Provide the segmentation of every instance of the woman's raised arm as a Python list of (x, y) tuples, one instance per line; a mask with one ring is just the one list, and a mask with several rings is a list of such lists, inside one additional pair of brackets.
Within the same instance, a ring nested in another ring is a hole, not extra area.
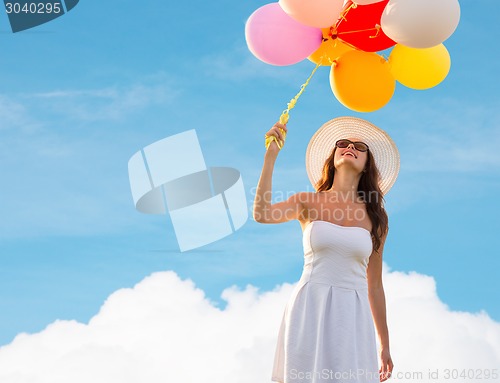
[[(286, 200), (275, 204), (271, 204), (272, 196), (272, 176), (276, 159), (280, 150), (275, 141), (272, 140), (265, 154), (263, 168), (258, 183), (255, 196), (253, 210), (253, 218), (260, 223), (279, 223), (289, 221), (295, 219), (299, 219), (304, 210), (304, 206), (300, 201), (302, 193), (298, 193), (293, 195)], [(273, 135), (284, 144), (284, 137), (281, 133), (280, 128), (287, 132), (286, 125), (277, 123), (267, 132), (267, 136)]]

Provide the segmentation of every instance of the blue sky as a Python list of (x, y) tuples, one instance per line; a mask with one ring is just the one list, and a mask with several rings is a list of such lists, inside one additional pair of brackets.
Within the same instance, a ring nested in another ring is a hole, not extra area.
[[(189, 3), (156, 1), (140, 2), (110, 0), (105, 2), (83, 1), (65, 16), (34, 29), (12, 35), (5, 13), (0, 18), (2, 54), (0, 58), (0, 291), (0, 346), (9, 343), (19, 332), (38, 332), (57, 319), (89, 320), (113, 291), (132, 286), (155, 271), (172, 270), (183, 278), (190, 278), (213, 301), (225, 305), (219, 294), (228, 286), (252, 284), (264, 291), (299, 278), (302, 266), (302, 242), (299, 222), (265, 226), (249, 220), (237, 233), (197, 250), (180, 253), (169, 217), (144, 215), (134, 209), (128, 182), (127, 161), (136, 151), (157, 140), (195, 128), (208, 166), (231, 166), (241, 171), (250, 211), (263, 159), (263, 137), (314, 67), (308, 60), (289, 67), (274, 67), (258, 61), (247, 50), (244, 38), (244, 23), (251, 13), (266, 2), (193, 1)], [(443, 83), (427, 91), (410, 90), (398, 84), (392, 101), (380, 111), (360, 115), (341, 106), (330, 91), (327, 68), (320, 68), (291, 114), (286, 148), (279, 155), (273, 181), (274, 192), (286, 194), (310, 189), (303, 160), (309, 138), (323, 122), (342, 114), (366, 118), (388, 131), (398, 145), (402, 157), (400, 177), (386, 198), (390, 221), (390, 233), (383, 258), (391, 269), (405, 272), (414, 271), (435, 277), (439, 297), (453, 310), (473, 312), (484, 310), (496, 321), (500, 321), (497, 236), (499, 231), (500, 145), (496, 20), (500, 6), (496, 0), (462, 1), (460, 26), (445, 44), (452, 57), (451, 73)]]

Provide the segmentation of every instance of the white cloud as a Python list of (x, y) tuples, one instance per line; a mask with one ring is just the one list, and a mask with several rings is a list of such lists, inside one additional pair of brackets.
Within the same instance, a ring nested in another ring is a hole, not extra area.
[(486, 173), (497, 172), (500, 167), (500, 151), (496, 149), (500, 146), (500, 114), (493, 112), (499, 109), (498, 100), (491, 100), (483, 105), (464, 105), (462, 100), (441, 99), (425, 103), (398, 103), (398, 114), (394, 116), (393, 125), (402, 132), (396, 132), (400, 138), (398, 142), (401, 152), (401, 170), (405, 172), (440, 173), (453, 173), (460, 174), (481, 172)]
[(3, 181), (3, 204), (1, 208), (0, 227), (0, 238), (36, 237), (43, 235), (76, 235), (108, 232), (122, 229), (133, 222), (136, 218), (126, 209), (133, 205), (125, 172), (119, 172), (124, 157), (119, 146), (128, 144), (123, 137), (118, 137), (112, 142), (108, 140), (96, 140), (92, 137), (82, 137), (77, 139), (47, 131), (42, 131), (38, 134), (20, 135), (0, 142), (0, 171)]
[[(435, 280), (431, 277), (413, 272), (408, 274), (394, 271), (386, 273), (384, 277), (388, 311), (388, 322), (391, 339), (391, 352), (398, 371), (402, 374), (422, 373), (422, 380), (416, 375), (409, 379), (398, 379), (398, 381), (422, 381), (434, 382), (438, 380), (428, 378), (428, 370), (439, 371), (439, 381), (444, 381), (447, 369), (459, 372), (473, 370), (477, 378), (458, 380), (465, 382), (476, 382), (480, 379), (477, 370), (490, 371), (500, 365), (500, 323), (493, 321), (484, 311), (474, 313), (452, 311), (437, 297)], [(500, 382), (500, 377), (488, 381)]]
[[(231, 50), (207, 55), (201, 58), (201, 62), (204, 72), (209, 76), (233, 82), (238, 81), (246, 81), (254, 79), (271, 79), (278, 80), (284, 83), (289, 83), (293, 84), (293, 78), (299, 77), (300, 71), (298, 68), (300, 64), (292, 66), (276, 66), (267, 64), (261, 61), (252, 55), (245, 44), (238, 44)], [(314, 65), (306, 60), (309, 65), (312, 71)]]
[(2, 117), (0, 120), (0, 131), (4, 131), (14, 129), (19, 130), (24, 133), (30, 133), (37, 130), (42, 124), (32, 118), (28, 115), (28, 108), (23, 104), (9, 97), (0, 94), (0, 114)]
[[(86, 324), (69, 321), (56, 321), (39, 334), (19, 334), (11, 344), (0, 348), (0, 382), (5, 383), (86, 383), (90, 381), (97, 383), (161, 382), (233, 382), (244, 383), (269, 381), (279, 325), (284, 307), (294, 285), (284, 284), (269, 292), (260, 292), (254, 286), (247, 286), (243, 291), (233, 286), (223, 291), (222, 298), (228, 303), (224, 309), (219, 309), (189, 280), (182, 280), (172, 271), (153, 274), (132, 288), (119, 290), (110, 296), (97, 315)], [(416, 273), (405, 274), (384, 269), (392, 354), (397, 372), (409, 374), (419, 372), (423, 374), (421, 382), (438, 381), (427, 378), (428, 370), (438, 370), (440, 380), (444, 379), (445, 369), (494, 369), (500, 363), (500, 323), (495, 322), (484, 313), (453, 312), (437, 298), (434, 278)], [(415, 375), (410, 379), (394, 377), (394, 381), (416, 381)], [(472, 382), (478, 379), (465, 379), (459, 381)], [(489, 383), (500, 379), (489, 379)]]
[(500, 169), (500, 132), (500, 114), (493, 111), (499, 110), (498, 100), (490, 99), (480, 105), (463, 103), (463, 99), (436, 98), (419, 102), (414, 99), (407, 101), (394, 100), (389, 120), (380, 121), (380, 127), (387, 130), (399, 147), (401, 158), (401, 167), (398, 179), (386, 200), (392, 213), (399, 212), (431, 202), (449, 206), (453, 200), (461, 204), (471, 199), (475, 201), (496, 192), (498, 186), (495, 181)]
[(77, 90), (57, 90), (34, 94), (25, 96), (36, 99), (38, 104), (56, 113), (83, 121), (112, 120), (122, 120), (133, 111), (141, 110), (151, 105), (158, 105), (170, 102), (179, 95), (179, 90), (175, 88), (165, 76), (158, 75), (127, 86), (110, 86), (105, 88)]
[(33, 237), (47, 235), (75, 235), (114, 232), (130, 226), (138, 218), (127, 209), (133, 207), (126, 171), (126, 161), (139, 147), (137, 142), (145, 136), (144, 127), (149, 125), (148, 116), (140, 118), (139, 129), (135, 128), (134, 113), (143, 112), (153, 106), (170, 102), (178, 93), (168, 75), (160, 73), (142, 77), (131, 83), (84, 90), (50, 90), (40, 93), (17, 94), (9, 97), (0, 93), (0, 129), (2, 136), (0, 143), (0, 174), (3, 180), (2, 197), (4, 202), (0, 208), (0, 238)]

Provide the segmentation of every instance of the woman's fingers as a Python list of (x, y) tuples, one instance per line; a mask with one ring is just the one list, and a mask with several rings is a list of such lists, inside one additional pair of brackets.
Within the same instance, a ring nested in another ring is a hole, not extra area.
[(283, 141), (284, 139), (283, 135), (280, 129), (276, 129), (276, 133), (277, 137), (280, 141)]
[[(266, 140), (266, 148), (272, 147), (278, 150), (282, 148), (284, 144), (286, 136), (287, 131), (286, 124), (282, 124), (278, 122), (273, 125), (273, 127), (265, 134)], [(275, 139), (270, 139), (271, 136)]]
[(387, 377), (390, 378), (392, 374), (393, 368), (394, 366), (391, 358), (389, 358), (388, 362), (388, 366)]
[(273, 127), (277, 135), (277, 139), (278, 138), (282, 141), (284, 141), (285, 138), (282, 132), (282, 129), (286, 134), (287, 130), (286, 125), (278, 122)]
[(393, 367), (393, 363), (390, 357), (388, 360), (383, 362), (379, 371), (380, 375), (380, 382), (383, 382), (390, 378), (392, 374)]
[(281, 130), (282, 128), (286, 135), (287, 130), (286, 125), (278, 123), (277, 123), (267, 132), (266, 136), (274, 135), (272, 136), (274, 136), (281, 141), (284, 141), (285, 138)]
[(282, 129), (286, 131), (287, 130), (286, 125), (287, 124), (282, 124), (278, 122), (273, 126), (275, 126)]
[(287, 129), (286, 124), (282, 124), (278, 122), (278, 123), (275, 124), (276, 127), (285, 131), (286, 133), (287, 131)]

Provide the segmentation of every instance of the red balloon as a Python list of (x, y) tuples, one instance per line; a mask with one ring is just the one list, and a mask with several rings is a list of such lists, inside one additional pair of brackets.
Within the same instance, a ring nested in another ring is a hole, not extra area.
[(343, 17), (339, 21), (337, 25), (337, 34), (339, 38), (348, 44), (367, 52), (374, 52), (383, 50), (393, 46), (397, 43), (385, 35), (380, 26), (382, 14), (389, 0), (384, 0), (379, 2), (367, 5), (353, 5), (352, 1), (348, 1), (343, 10), (348, 10)]

